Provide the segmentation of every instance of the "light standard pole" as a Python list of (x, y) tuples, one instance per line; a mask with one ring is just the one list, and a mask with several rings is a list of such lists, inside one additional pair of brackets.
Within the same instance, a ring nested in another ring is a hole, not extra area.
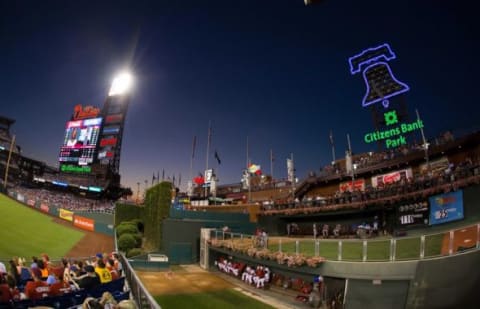
[(13, 149), (15, 142), (15, 135), (13, 135), (12, 140), (10, 146), (8, 157), (7, 159), (5, 171), (4, 186), (5, 192), (7, 189), (8, 175), (10, 162)]
[(137, 205), (139, 204), (139, 200), (140, 188), (140, 182), (137, 182), (137, 196), (136, 201)]
[[(423, 129), (423, 125), (421, 128), (420, 126), (421, 137), (422, 135), (422, 141), (423, 143), (422, 148), (424, 148), (426, 164), (427, 168), (427, 172), (429, 175), (430, 171), (429, 156), (428, 151), (429, 143), (427, 143)], [(416, 111), (417, 121), (419, 121), (421, 120), (419, 114), (418, 109), (414, 110)]]
[(146, 195), (148, 183), (148, 180), (144, 180), (145, 185), (144, 194), (144, 203), (145, 205)]

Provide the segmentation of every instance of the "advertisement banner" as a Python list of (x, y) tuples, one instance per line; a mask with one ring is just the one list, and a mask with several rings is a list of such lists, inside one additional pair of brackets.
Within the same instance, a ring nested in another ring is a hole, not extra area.
[(50, 209), (48, 205), (44, 203), (41, 203), (40, 208), (41, 211), (48, 213)]
[(344, 182), (339, 184), (339, 188), (340, 192), (344, 192), (348, 191), (352, 192), (352, 188), (356, 191), (364, 191), (365, 189), (365, 180), (363, 179), (357, 179), (353, 181), (353, 185), (351, 181)]
[(80, 216), (74, 216), (74, 221), (73, 225), (79, 228), (90, 231), (94, 231), (94, 229), (95, 221), (92, 219)]
[(73, 219), (74, 212), (60, 208), (59, 211), (59, 216), (60, 218), (71, 222)]
[(406, 180), (409, 178), (412, 178), (412, 172), (411, 168), (407, 168), (409, 169), (401, 170), (381, 175), (377, 175), (373, 177), (372, 178), (372, 185), (374, 188), (376, 187), (394, 183), (400, 181), (402, 178)]
[(434, 225), (457, 220), (460, 220), (464, 218), (463, 207), (463, 190), (433, 196), (429, 198), (430, 208), (430, 225)]

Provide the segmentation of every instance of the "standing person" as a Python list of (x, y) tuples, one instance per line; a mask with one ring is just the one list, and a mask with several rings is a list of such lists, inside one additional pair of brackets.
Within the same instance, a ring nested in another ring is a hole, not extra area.
[(322, 230), (322, 235), (324, 238), (328, 238), (329, 231), (329, 227), (328, 224), (324, 224)]
[(313, 223), (313, 235), (314, 239), (316, 239), (318, 234), (317, 226), (316, 223)]
[(262, 243), (263, 243), (262, 247), (267, 248), (268, 246), (267, 241), (268, 243), (268, 235), (266, 231), (264, 230), (263, 229), (261, 237), (262, 239)]
[(287, 235), (289, 238), (290, 234), (291, 227), (290, 223), (287, 223), (286, 227), (287, 231)]

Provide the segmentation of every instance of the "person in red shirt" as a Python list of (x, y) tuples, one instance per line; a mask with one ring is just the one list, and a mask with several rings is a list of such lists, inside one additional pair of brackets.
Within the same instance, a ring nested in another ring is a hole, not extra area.
[(12, 300), (18, 300), (20, 295), (19, 291), (16, 288), (14, 282), (14, 278), (10, 275), (4, 274), (0, 274), (0, 304), (9, 302)]
[(50, 287), (49, 286), (46, 282), (41, 280), (42, 276), (42, 274), (39, 268), (34, 268), (30, 271), (32, 272), (33, 281), (29, 281), (26, 285), (24, 291), (26, 297), (30, 299), (41, 299), (41, 298), (49, 296), (50, 291)]

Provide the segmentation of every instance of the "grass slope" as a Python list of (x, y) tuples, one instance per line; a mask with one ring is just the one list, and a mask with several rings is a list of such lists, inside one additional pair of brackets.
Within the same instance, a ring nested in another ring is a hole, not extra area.
[(25, 257), (28, 261), (31, 256), (37, 256), (44, 252), (54, 259), (64, 256), (83, 236), (83, 232), (70, 228), (64, 226), (53, 222), (51, 217), (17, 202), (0, 193), (0, 225), (2, 230), (1, 234), (0, 249), (0, 260), (8, 260), (15, 256)]
[(205, 308), (212, 309), (242, 308), (255, 309), (268, 309), (273, 307), (249, 297), (237, 291), (230, 289), (225, 289), (225, 290), (205, 292), (201, 293), (183, 294), (174, 294), (155, 296), (154, 297), (158, 304), (163, 308), (190, 308), (201, 309)]

